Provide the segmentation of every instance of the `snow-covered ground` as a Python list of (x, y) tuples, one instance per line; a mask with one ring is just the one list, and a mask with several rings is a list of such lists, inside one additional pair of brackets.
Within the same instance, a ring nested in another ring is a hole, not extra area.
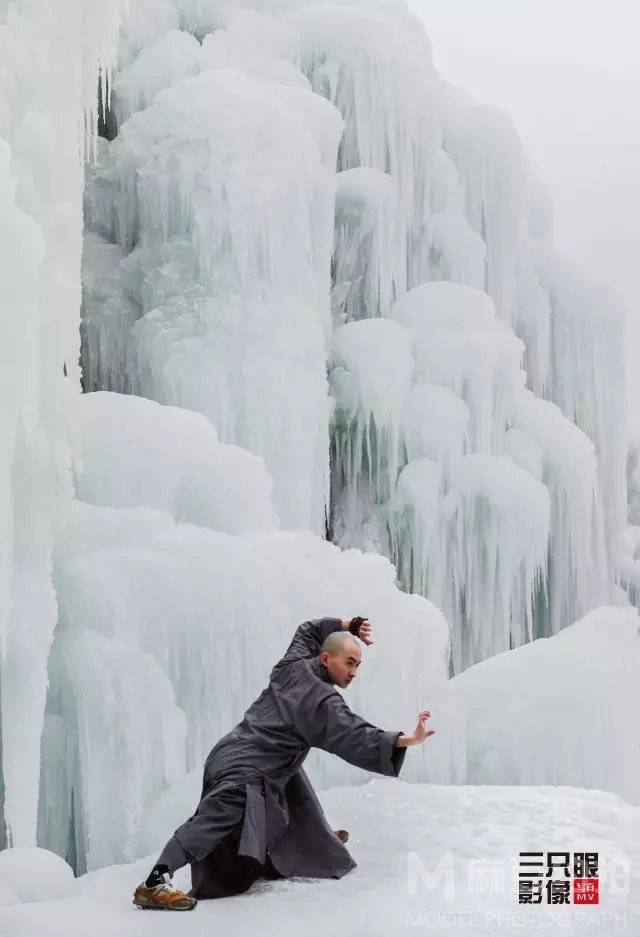
[[(592, 937), (636, 937), (640, 932), (640, 808), (631, 806), (613, 794), (567, 787), (439, 786), (378, 779), (361, 786), (334, 789), (320, 795), (330, 822), (350, 829), (349, 847), (359, 866), (341, 880), (296, 880), (258, 883), (244, 896), (200, 903), (192, 914), (148, 914), (131, 906), (131, 892), (145, 875), (153, 856), (134, 864), (109, 867), (87, 875), (72, 883), (69, 897), (55, 901), (6, 905), (0, 908), (1, 937), (117, 937), (214, 937), (218, 934), (249, 935), (347, 935), (351, 937), (421, 933), (459, 935), (525, 935), (529, 937), (588, 934)], [(537, 906), (518, 904), (519, 853), (524, 851), (599, 852), (600, 903), (589, 908), (543, 903)], [(186, 886), (187, 875), (175, 879)]]

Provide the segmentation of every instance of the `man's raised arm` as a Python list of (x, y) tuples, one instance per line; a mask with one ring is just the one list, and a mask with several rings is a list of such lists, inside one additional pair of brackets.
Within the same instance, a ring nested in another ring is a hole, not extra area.
[(337, 618), (327, 617), (306, 621), (298, 627), (290, 644), (285, 654), (274, 666), (272, 673), (285, 665), (301, 659), (314, 657), (319, 655), (323, 642), (328, 635), (336, 631), (349, 629), (350, 621)]

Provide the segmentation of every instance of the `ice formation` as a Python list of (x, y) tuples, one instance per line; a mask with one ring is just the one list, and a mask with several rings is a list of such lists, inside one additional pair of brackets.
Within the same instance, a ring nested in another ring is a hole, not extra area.
[[(532, 177), (509, 119), (440, 81), (432, 65), (428, 41), (401, 4), (302, 4), (292, 2), (248, 5), (235, 13), (222, 7), (176, 3), (182, 30), (154, 31), (115, 79), (116, 114), (133, 113), (103, 150), (87, 190), (83, 361), (89, 389), (115, 389), (200, 411), (210, 419), (224, 443), (236, 443), (262, 456), (273, 479), (277, 514), (285, 525), (327, 531), (336, 543), (380, 550), (398, 564), (405, 589), (422, 589), (452, 616), (454, 670), (532, 637), (554, 633), (613, 595), (618, 536), (624, 525), (625, 420), (616, 304), (554, 253), (548, 199)], [(497, 534), (500, 597), (479, 611), (475, 568), (484, 568), (483, 590), (495, 588), (481, 554), (485, 527), (486, 475), (494, 475), (494, 490), (511, 484), (511, 500), (532, 517)], [(433, 515), (433, 487), (409, 486), (403, 468), (426, 457), (441, 468), (436, 515), (429, 518), (428, 550), (414, 538), (427, 513)], [(545, 441), (523, 425), (523, 386), (558, 405)], [(453, 482), (482, 463), (468, 510)], [(459, 564), (455, 577), (436, 574), (437, 555)], [(330, 406), (325, 409), (324, 363), (330, 358)], [(183, 54), (194, 35), (202, 42), (191, 59)], [(462, 531), (476, 546), (457, 544)], [(473, 637), (466, 651), (461, 647), (470, 627)], [(280, 364), (269, 368), (261, 352)]]
[(70, 434), (74, 401), (79, 387), (77, 311), (80, 299), (79, 264), (82, 233), (83, 138), (79, 132), (84, 120), (95, 126), (95, 97), (99, 65), (105, 74), (112, 62), (121, 0), (106, 0), (87, 9), (82, 1), (33, 3), (26, 0), (0, 8), (0, 279), (3, 296), (4, 330), (0, 390), (3, 449), (0, 458), (0, 525), (3, 532), (0, 553), (0, 688), (3, 819), (0, 823), (0, 848), (7, 840), (18, 847), (35, 844), (41, 731), (47, 680), (47, 659), (57, 617), (56, 600), (51, 581), (51, 552), (59, 515), (71, 495)]
[[(637, 536), (625, 527), (626, 434), (621, 313), (608, 291), (556, 256), (548, 198), (532, 178), (510, 120), (444, 83), (433, 68), (428, 38), (401, 0), (304, 3), (300, 0), (136, 0), (115, 32), (121, 3), (111, 0), (88, 12), (75, 0), (16, 0), (0, 18), (0, 271), (12, 326), (2, 378), (3, 453), (0, 510), (8, 532), (0, 559), (2, 802), (1, 842), (50, 847), (81, 870), (140, 855), (153, 806), (198, 767), (213, 741), (241, 715), (300, 620), (320, 614), (370, 614), (380, 633), (352, 703), (375, 722), (406, 725), (419, 705), (439, 706), (438, 743), (411, 761), (410, 778), (449, 781), (465, 777), (460, 695), (445, 677), (537, 638), (556, 635), (587, 612), (620, 597), (616, 574), (637, 602), (640, 584)], [(319, 758), (309, 763), (323, 785), (362, 777)], [(82, 126), (86, 119), (90, 149), (81, 246)], [(98, 67), (102, 67), (100, 140), (92, 138)], [(575, 779), (594, 784), (600, 775), (585, 766)], [(523, 754), (521, 782), (535, 770)], [(628, 756), (616, 748), (614, 775)]]
[[(259, 81), (234, 68), (212, 68), (182, 79), (157, 94), (151, 106), (132, 115), (99, 164), (87, 200), (87, 224), (94, 232), (84, 256), (90, 282), (84, 308), (86, 389), (132, 391), (162, 402), (198, 410), (208, 416), (224, 442), (239, 444), (263, 457), (273, 478), (278, 514), (286, 525), (323, 532), (328, 468), (327, 405), (324, 344), (329, 324), (329, 277), (335, 184), (331, 171), (343, 122), (332, 107), (309, 90)], [(92, 274), (108, 249), (94, 235), (117, 241), (125, 256)]]
[[(145, 811), (172, 783), (182, 784), (187, 772), (199, 771), (214, 741), (231, 728), (262, 688), (274, 661), (282, 654), (297, 622), (313, 616), (317, 608), (364, 608), (379, 623), (375, 652), (366, 657), (361, 685), (351, 694), (353, 706), (381, 723), (408, 725), (425, 696), (439, 701), (443, 715), (435, 755), (413, 759), (409, 775), (439, 779), (464, 776), (453, 735), (460, 730), (460, 713), (447, 703), (448, 625), (440, 612), (422, 598), (398, 591), (393, 567), (381, 556), (347, 553), (307, 532), (278, 531), (265, 464), (245, 450), (220, 443), (211, 425), (201, 415), (130, 395), (96, 392), (82, 397), (78, 429), (82, 464), (77, 470), (76, 497), (55, 545), (54, 580), (59, 605), (59, 623), (49, 661), (49, 690), (43, 737), (38, 842), (66, 857), (80, 871), (139, 856), (144, 842)], [(308, 760), (315, 778), (324, 785), (363, 778), (363, 771), (345, 770), (333, 759), (314, 756)], [(105, 722), (110, 728), (104, 743), (98, 743)], [(121, 792), (116, 801), (109, 793), (115, 786)], [(388, 684), (389, 667), (395, 675), (393, 687)]]

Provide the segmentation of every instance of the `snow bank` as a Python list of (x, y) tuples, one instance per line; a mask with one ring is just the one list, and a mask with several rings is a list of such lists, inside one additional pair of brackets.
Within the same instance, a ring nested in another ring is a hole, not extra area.
[(45, 902), (71, 895), (75, 890), (75, 880), (72, 870), (63, 859), (48, 850), (35, 847), (15, 847), (0, 852), (0, 905), (18, 902)]
[(452, 680), (451, 689), (464, 705), (467, 713), (467, 759), (468, 781), (480, 784), (528, 784), (572, 785), (613, 791), (629, 802), (638, 804), (640, 787), (640, 745), (636, 733), (629, 729), (637, 704), (637, 676), (640, 665), (640, 625), (635, 608), (604, 608), (593, 611), (552, 638), (540, 640), (478, 664)]

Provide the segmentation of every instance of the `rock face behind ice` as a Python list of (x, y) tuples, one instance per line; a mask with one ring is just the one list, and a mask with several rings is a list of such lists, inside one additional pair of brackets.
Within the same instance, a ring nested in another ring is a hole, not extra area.
[(0, 905), (21, 902), (47, 901), (68, 896), (74, 891), (75, 879), (72, 870), (66, 862), (57, 855), (45, 849), (34, 847), (19, 847), (3, 850), (0, 854)]

